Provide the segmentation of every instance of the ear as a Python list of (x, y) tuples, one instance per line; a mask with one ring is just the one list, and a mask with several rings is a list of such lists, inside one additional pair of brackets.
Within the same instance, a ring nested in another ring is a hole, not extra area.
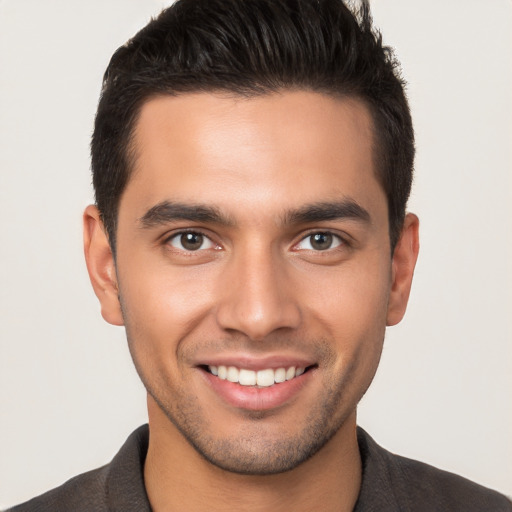
[(90, 205), (85, 209), (83, 216), (84, 250), (87, 267), (89, 275), (94, 291), (100, 302), (101, 306), (101, 313), (104, 319), (109, 323), (120, 326), (124, 325), (119, 298), (115, 263), (106, 232), (98, 210), (96, 206)]
[(392, 282), (387, 314), (387, 326), (395, 325), (401, 321), (405, 313), (408, 301), (415, 267), (419, 250), (419, 221), (416, 215), (410, 213), (406, 215), (400, 239), (395, 247), (392, 259)]

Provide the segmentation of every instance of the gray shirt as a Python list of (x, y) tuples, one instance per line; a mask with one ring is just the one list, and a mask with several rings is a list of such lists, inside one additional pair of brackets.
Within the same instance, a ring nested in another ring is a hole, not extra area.
[[(512, 512), (512, 502), (502, 495), (454, 474), (446, 472), (416, 461), (395, 455), (381, 448), (363, 429), (358, 428), (358, 440), (363, 466), (362, 486), (354, 512), (426, 512), (449, 511), (472, 512)], [(143, 468), (148, 446), (149, 431), (148, 426), (144, 425), (132, 433), (110, 464), (75, 477), (61, 486), (8, 511), (11, 512), (152, 512), (144, 486)]]

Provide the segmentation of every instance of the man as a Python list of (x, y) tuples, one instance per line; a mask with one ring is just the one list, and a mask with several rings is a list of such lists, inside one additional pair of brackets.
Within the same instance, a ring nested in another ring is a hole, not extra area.
[(14, 510), (285, 510), (511, 510), (506, 498), (461, 478), (391, 454), (376, 445), (364, 431), (356, 429), (356, 406), (373, 378), (379, 360), (386, 326), (398, 323), (405, 312), (418, 250), (418, 219), (405, 211), (411, 183), (414, 148), (409, 110), (392, 57), (372, 31), (366, 6), (355, 18), (339, 1), (220, 1), (181, 0), (115, 53), (106, 74), (91, 148), (97, 204), (84, 212), (85, 250), (90, 277), (107, 322), (125, 326), (131, 354), (148, 394), (149, 427), (136, 431), (110, 465), (80, 477)]

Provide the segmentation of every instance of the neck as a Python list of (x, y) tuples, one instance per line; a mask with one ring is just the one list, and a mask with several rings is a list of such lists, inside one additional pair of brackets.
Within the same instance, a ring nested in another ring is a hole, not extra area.
[(220, 469), (201, 457), (167, 418), (153, 401), (149, 399), (150, 440), (144, 470), (145, 485), (153, 512), (169, 512), (177, 510), (186, 510), (192, 512), (208, 510), (212, 512), (231, 510), (238, 510), (242, 512), (260, 512), (271, 510), (278, 512), (321, 510), (325, 512), (352, 511), (358, 496), (361, 483), (361, 463), (357, 441), (355, 413), (350, 416), (331, 440), (311, 458), (294, 469), (280, 474), (259, 476), (237, 474)]

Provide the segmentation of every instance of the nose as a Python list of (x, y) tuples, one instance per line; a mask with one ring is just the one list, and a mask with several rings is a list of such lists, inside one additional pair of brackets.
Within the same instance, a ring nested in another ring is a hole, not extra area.
[(221, 295), (222, 299), (218, 304), (217, 313), (217, 322), (222, 329), (241, 333), (253, 340), (261, 340), (278, 330), (295, 329), (300, 325), (301, 315), (298, 300), (294, 293), (294, 288), (287, 271), (286, 264), (282, 258), (268, 250), (256, 250), (245, 251), (231, 261), (223, 276), (223, 291)]

